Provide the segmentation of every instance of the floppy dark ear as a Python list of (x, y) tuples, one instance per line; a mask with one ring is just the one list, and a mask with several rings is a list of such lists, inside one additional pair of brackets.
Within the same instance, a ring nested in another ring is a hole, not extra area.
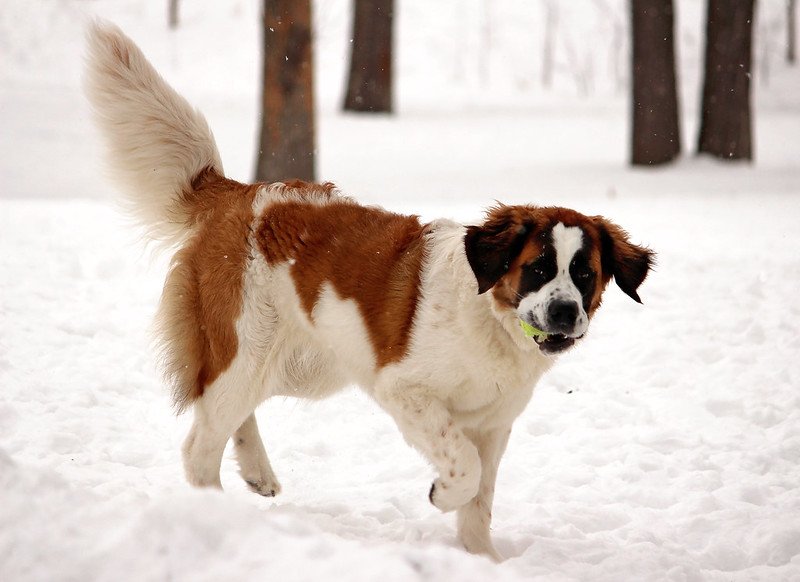
[(478, 283), (478, 293), (481, 294), (491, 289), (508, 270), (511, 263), (521, 251), (527, 236), (532, 227), (532, 222), (518, 208), (502, 206), (490, 210), (484, 223), (480, 226), (468, 226), (464, 241), (467, 259)]
[(637, 290), (655, 263), (655, 253), (646, 248), (632, 244), (628, 239), (628, 235), (622, 228), (602, 217), (594, 217), (594, 221), (599, 226), (601, 238), (601, 260), (603, 271), (613, 276), (620, 289), (637, 302), (642, 303)]

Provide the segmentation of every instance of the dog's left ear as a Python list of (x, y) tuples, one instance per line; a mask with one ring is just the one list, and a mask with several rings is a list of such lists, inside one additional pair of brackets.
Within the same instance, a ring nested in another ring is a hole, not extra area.
[(642, 303), (637, 290), (655, 263), (655, 253), (648, 249), (631, 243), (625, 230), (601, 216), (597, 216), (592, 218), (600, 230), (601, 242), (601, 262), (603, 271), (613, 277), (620, 289), (637, 302)]
[(484, 223), (479, 226), (468, 226), (464, 241), (466, 255), (470, 266), (478, 282), (478, 293), (482, 294), (490, 289), (508, 272), (510, 265), (520, 252), (533, 225), (528, 212), (524, 212), (521, 207), (499, 206), (490, 210)]

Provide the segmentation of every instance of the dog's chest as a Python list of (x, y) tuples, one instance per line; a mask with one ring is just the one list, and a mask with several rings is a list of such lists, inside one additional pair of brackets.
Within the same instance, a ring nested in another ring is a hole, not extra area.
[(503, 424), (511, 421), (521, 413), (530, 400), (534, 387), (545, 370), (540, 367), (529, 363), (499, 359), (480, 366), (475, 362), (470, 366), (463, 368), (457, 383), (452, 386), (447, 399), (448, 406), (453, 414), (467, 424), (484, 425), (495, 423)]
[(530, 399), (534, 386), (547, 367), (542, 359), (525, 354), (510, 342), (502, 341), (505, 331), (499, 329), (496, 340), (491, 333), (464, 334), (456, 325), (444, 326), (431, 325), (425, 329), (433, 333), (417, 333), (417, 342), (406, 360), (391, 371), (402, 383), (427, 386), (431, 393), (445, 404), (453, 416), (463, 424), (477, 426), (508, 423), (520, 414)]

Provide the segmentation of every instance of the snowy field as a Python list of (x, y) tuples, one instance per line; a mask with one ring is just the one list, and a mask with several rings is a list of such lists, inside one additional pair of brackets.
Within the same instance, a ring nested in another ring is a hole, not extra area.
[[(356, 389), (318, 404), (271, 399), (257, 411), (262, 433), (284, 493), (272, 500), (247, 492), (229, 453), (223, 463), (223, 492), (191, 490), (183, 479), (179, 450), (190, 419), (174, 416), (153, 362), (147, 334), (165, 270), (165, 257), (151, 258), (113, 206), (114, 192), (102, 178), (99, 151), (80, 90), (82, 26), (92, 13), (112, 19), (130, 33), (169, 80), (208, 116), (230, 176), (247, 181), (252, 171), (256, 115), (258, 1), (185, 1), (182, 28), (166, 31), (164, 1), (5, 0), (0, 8), (0, 581), (67, 580), (562, 580), (800, 580), (800, 206), (800, 71), (780, 63), (779, 0), (761, 2), (756, 79), (756, 164), (730, 165), (690, 157), (667, 169), (626, 169), (627, 103), (614, 78), (610, 33), (625, 17), (623, 1), (569, 3), (562, 13), (560, 68), (549, 91), (538, 86), (537, 68), (508, 70), (509, 58), (538, 50), (529, 37), (542, 14), (520, 1), (499, 3), (489, 12), (480, 0), (441, 2), (434, 11), (423, 1), (400, 0), (398, 116), (372, 119), (337, 113), (347, 56), (347, 3), (318, 2), (319, 175), (364, 201), (403, 211), (475, 222), (493, 200), (565, 205), (610, 217), (658, 253), (658, 267), (641, 289), (642, 307), (611, 286), (586, 340), (558, 363), (537, 388), (530, 406), (517, 422), (499, 474), (493, 525), (495, 544), (507, 560), (498, 566), (456, 547), (454, 517), (440, 514), (426, 500), (433, 472), (404, 442), (388, 417)], [(690, 152), (695, 135), (702, 1), (678, 1), (685, 145)], [(453, 26), (479, 30), (488, 20), (492, 35), (454, 34)], [(578, 76), (568, 56), (576, 49), (584, 67)]]

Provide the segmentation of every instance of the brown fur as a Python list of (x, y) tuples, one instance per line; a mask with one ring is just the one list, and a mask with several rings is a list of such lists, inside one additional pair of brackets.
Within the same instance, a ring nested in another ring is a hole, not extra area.
[(604, 271), (608, 274), (609, 278), (613, 276), (618, 286), (628, 295), (637, 302), (642, 303), (636, 290), (655, 264), (656, 256), (651, 250), (630, 243), (628, 233), (617, 225), (601, 216), (596, 216), (591, 219), (598, 229), (600, 244), (602, 248), (601, 257)]
[(203, 394), (205, 387), (216, 379), (232, 363), (238, 348), (235, 323), (241, 311), (243, 275), (249, 250), (248, 237), (253, 219), (252, 204), (259, 185), (245, 185), (221, 177), (212, 171), (205, 171), (193, 181), (193, 190), (183, 197), (191, 206), (191, 214), (196, 224), (191, 236), (173, 257), (162, 295), (158, 318), (163, 366), (166, 376), (172, 381), (174, 405), (180, 411)]
[(593, 293), (587, 313), (591, 317), (601, 304), (603, 293), (614, 274), (603, 269), (602, 252), (602, 246), (598, 229), (592, 222), (588, 225), (583, 227), (584, 236), (588, 237), (589, 241), (588, 245), (591, 250), (589, 257), (589, 265), (592, 270), (597, 276)]
[(358, 306), (368, 331), (378, 368), (399, 360), (407, 351), (418, 298), (421, 265), (424, 258), (424, 229), (416, 216), (402, 216), (375, 208), (361, 206), (340, 197), (322, 204), (304, 201), (275, 203), (266, 209), (257, 229), (258, 246), (268, 262), (274, 264), (293, 260), (291, 274), (303, 307), (311, 318), (323, 284), (330, 283), (341, 299), (353, 299)]
[(535, 225), (532, 221), (532, 207), (500, 205), (489, 210), (485, 222), (480, 226), (468, 226), (465, 238), (465, 249), (468, 261), (478, 281), (479, 294), (489, 290), (504, 276), (508, 273), (513, 260), (521, 251)]
[(520, 285), (522, 273), (522, 268), (535, 260), (542, 253), (542, 245), (535, 231), (528, 238), (518, 256), (513, 260), (507, 273), (498, 282), (492, 289), (492, 294), (495, 300), (502, 306), (511, 309), (515, 309), (521, 299), (518, 292)]

